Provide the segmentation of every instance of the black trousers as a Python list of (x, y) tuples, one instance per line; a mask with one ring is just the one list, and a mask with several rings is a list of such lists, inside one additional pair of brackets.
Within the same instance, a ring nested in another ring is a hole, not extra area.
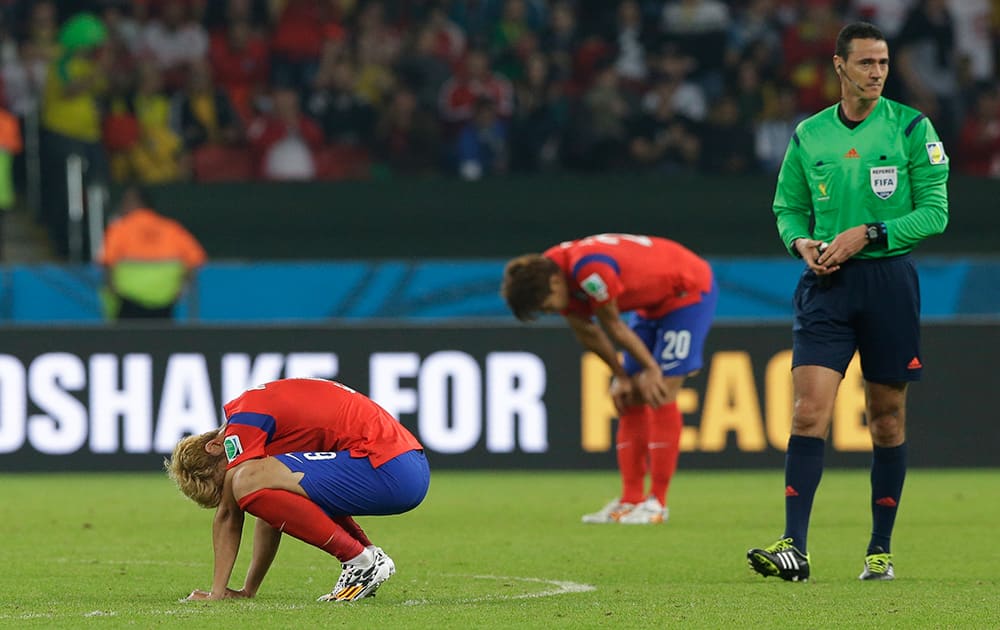
[(175, 302), (163, 307), (153, 308), (147, 307), (122, 297), (117, 319), (173, 319)]

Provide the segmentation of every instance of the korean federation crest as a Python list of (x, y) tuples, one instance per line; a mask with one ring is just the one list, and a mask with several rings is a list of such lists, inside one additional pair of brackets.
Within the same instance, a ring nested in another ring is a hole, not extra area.
[(871, 188), (875, 195), (884, 200), (892, 196), (897, 187), (898, 179), (898, 170), (896, 166), (882, 166), (870, 168), (870, 180)]

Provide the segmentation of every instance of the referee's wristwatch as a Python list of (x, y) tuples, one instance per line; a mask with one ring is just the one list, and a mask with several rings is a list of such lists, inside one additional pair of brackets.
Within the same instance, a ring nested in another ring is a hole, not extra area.
[(884, 222), (878, 222), (874, 223), (867, 223), (865, 235), (869, 244), (883, 245), (887, 244), (887, 229)]

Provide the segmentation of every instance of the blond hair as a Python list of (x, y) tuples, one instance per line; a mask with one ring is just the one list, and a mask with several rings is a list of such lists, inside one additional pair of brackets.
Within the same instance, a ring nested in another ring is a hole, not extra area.
[(226, 467), (220, 465), (224, 460), (224, 454), (214, 455), (207, 452), (205, 446), (220, 434), (218, 429), (196, 435), (185, 437), (176, 445), (171, 458), (164, 460), (164, 469), (183, 494), (205, 508), (213, 508), (218, 506), (221, 500)]

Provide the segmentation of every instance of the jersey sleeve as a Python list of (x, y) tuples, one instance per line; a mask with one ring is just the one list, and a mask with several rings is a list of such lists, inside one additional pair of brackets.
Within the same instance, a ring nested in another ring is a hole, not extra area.
[(913, 211), (902, 216), (885, 222), (888, 240), (888, 250), (911, 248), (930, 236), (942, 233), (947, 225), (949, 217), (947, 187), (950, 165), (950, 160), (930, 120), (923, 118), (918, 120), (908, 137), (909, 168), (912, 193)]
[(206, 262), (207, 256), (205, 251), (201, 245), (191, 233), (178, 222), (172, 220), (171, 233), (171, 237), (175, 242), (179, 253), (184, 262), (186, 268), (190, 270), (200, 267)]
[(581, 288), (587, 297), (587, 301), (596, 307), (609, 303), (620, 295), (625, 289), (620, 277), (620, 269), (618, 264), (612, 257), (602, 254), (591, 254), (582, 257), (575, 264), (572, 271), (574, 280)]
[(230, 417), (226, 426), (224, 442), (223, 443), (227, 460), (227, 469), (251, 459), (266, 457), (265, 447), (273, 437), (275, 429), (275, 420), (271, 415), (249, 412), (237, 412)]
[(809, 224), (812, 207), (812, 199), (802, 164), (803, 150), (800, 145), (800, 140), (797, 130), (789, 142), (778, 176), (772, 211), (776, 218), (778, 232), (783, 243), (791, 255), (798, 257), (797, 251), (791, 245), (796, 238), (810, 238)]

